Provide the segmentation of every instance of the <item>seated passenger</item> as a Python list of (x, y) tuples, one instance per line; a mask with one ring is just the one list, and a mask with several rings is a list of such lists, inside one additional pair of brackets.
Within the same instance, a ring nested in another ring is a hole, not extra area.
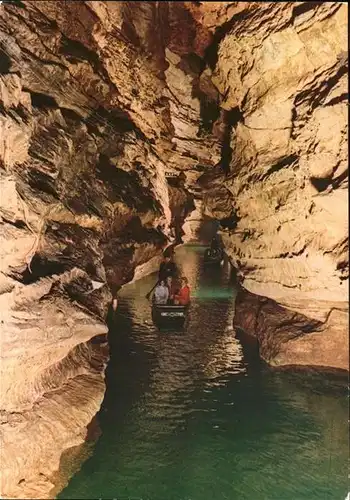
[(169, 276), (166, 281), (166, 286), (168, 287), (169, 293), (169, 297), (168, 302), (169, 304), (173, 304), (174, 302), (174, 298), (179, 289), (179, 287), (177, 281), (173, 277)]
[(188, 280), (186, 277), (182, 277), (184, 278), (181, 278), (181, 287), (178, 293), (175, 295), (174, 300), (175, 304), (180, 305), (187, 306), (190, 302), (190, 289), (188, 285)]
[(214, 237), (211, 242), (211, 250), (215, 252), (216, 254), (219, 251), (220, 247), (218, 239), (215, 237)]
[(164, 280), (161, 280), (155, 289), (154, 296), (154, 301), (156, 305), (166, 305), (169, 297), (169, 292), (168, 288), (165, 284)]
[(209, 248), (208, 247), (205, 251), (204, 257), (206, 258), (210, 258), (212, 255), (211, 249)]

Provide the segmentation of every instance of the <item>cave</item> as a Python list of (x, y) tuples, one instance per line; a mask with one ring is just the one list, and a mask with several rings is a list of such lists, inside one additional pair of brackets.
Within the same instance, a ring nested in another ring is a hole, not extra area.
[(24, 270), (17, 271), (19, 270), (14, 269), (11, 276), (25, 285), (29, 285), (38, 281), (44, 277), (50, 277), (56, 274), (61, 274), (65, 271), (66, 267), (65, 263), (61, 261), (50, 261), (47, 257), (43, 257), (36, 253), (31, 260), (30, 265), (26, 266)]
[(9, 71), (11, 67), (11, 60), (7, 53), (0, 49), (0, 73), (3, 74), (9, 73)]
[(58, 108), (58, 105), (56, 101), (52, 96), (42, 93), (35, 92), (31, 92), (31, 103), (33, 107), (43, 109)]
[[(4, 0), (0, 3), (0, 181), (1, 419), (3, 438), (1, 498), (133, 498), (168, 499), (255, 498), (257, 490), (265, 498), (346, 498), (346, 429), (345, 387), (349, 371), (348, 307), (348, 89), (347, 4), (340, 2), (86, 2), (40, 2)], [(167, 263), (177, 272), (161, 287), (158, 282)], [(167, 323), (168, 329), (156, 324), (162, 314)]]

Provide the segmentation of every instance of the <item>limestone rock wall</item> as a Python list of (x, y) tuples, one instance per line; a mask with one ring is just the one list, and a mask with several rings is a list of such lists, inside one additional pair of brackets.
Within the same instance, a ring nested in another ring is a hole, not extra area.
[[(37, 394), (34, 402), (26, 408), (17, 404), (16, 411), (1, 412), (2, 445), (1, 456), (1, 484), (3, 498), (52, 498), (50, 492), (54, 489), (56, 481), (52, 477), (53, 472), (59, 470), (62, 452), (66, 450), (83, 444), (87, 438), (87, 429), (93, 416), (98, 412), (104, 396), (105, 386), (103, 373), (108, 353), (107, 346), (94, 345), (90, 342), (79, 344), (68, 353), (62, 340), (61, 355), (66, 356), (63, 360), (52, 365), (45, 373), (50, 386), (40, 398)], [(50, 353), (52, 358), (57, 356), (57, 348), (51, 345)], [(32, 362), (39, 366), (41, 362), (33, 356)], [(56, 344), (61, 341), (55, 337)], [(89, 335), (96, 334), (97, 329)]]
[[(226, 24), (217, 41), (217, 55), (213, 62), (213, 80), (222, 97), (221, 106), (230, 114), (229, 159), (225, 176), (220, 171), (204, 175), (199, 181), (210, 190), (205, 197), (206, 213), (227, 221), (223, 237), (228, 254), (239, 271), (244, 288), (250, 292), (273, 299), (287, 308), (319, 321), (325, 321), (332, 308), (346, 310), (348, 301), (348, 224), (347, 91), (348, 86), (347, 25), (347, 5), (340, 3), (288, 2), (244, 5)], [(200, 18), (209, 25), (210, 11)], [(347, 352), (347, 341), (337, 347)], [(339, 322), (347, 329), (346, 317)]]
[[(203, 143), (197, 156), (213, 158), (209, 164), (217, 161), (214, 145), (196, 136), (200, 114), (199, 97), (189, 98), (188, 110), (178, 111), (183, 95), (175, 80), (188, 78), (190, 95), (195, 77), (187, 67), (177, 70), (167, 59), (165, 43), (169, 43), (175, 55), (177, 43), (168, 28), (174, 15), (181, 18), (181, 8), (175, 15), (167, 3), (147, 2), (28, 2), (5, 3), (0, 6), (0, 202), (1, 246), (0, 291), (1, 331), (1, 407), (3, 422), (1, 429), (1, 497), (46, 497), (51, 489), (50, 474), (58, 468), (60, 454), (83, 440), (87, 425), (99, 409), (104, 390), (103, 374), (108, 352), (101, 350), (100, 363), (96, 365), (90, 339), (106, 332), (104, 320), (111, 297), (122, 284), (133, 279), (135, 269), (141, 269), (173, 239), (172, 227), (181, 226), (192, 209), (191, 196), (184, 185), (169, 187), (166, 175), (177, 163), (170, 159), (186, 151), (198, 160), (194, 148)], [(193, 145), (176, 151), (174, 122), (180, 143)], [(176, 116), (182, 113), (182, 129), (179, 133)]]
[(341, 308), (341, 304), (336, 303), (331, 307), (327, 316), (323, 321), (315, 319), (293, 310), (287, 309), (271, 299), (253, 294), (241, 288), (236, 296), (234, 322), (235, 327), (254, 337), (258, 340), (260, 357), (274, 367), (289, 366), (320, 367), (324, 369), (334, 368), (338, 370), (348, 370), (349, 360), (349, 354), (346, 348), (348, 341), (348, 312), (345, 307)]

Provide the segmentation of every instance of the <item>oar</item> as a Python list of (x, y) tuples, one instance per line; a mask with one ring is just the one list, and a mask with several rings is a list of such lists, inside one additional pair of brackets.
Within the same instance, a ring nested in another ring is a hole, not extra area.
[(149, 299), (153, 291), (156, 287), (158, 283), (158, 279), (157, 281), (153, 287), (147, 294), (146, 296), (145, 296), (147, 300)]

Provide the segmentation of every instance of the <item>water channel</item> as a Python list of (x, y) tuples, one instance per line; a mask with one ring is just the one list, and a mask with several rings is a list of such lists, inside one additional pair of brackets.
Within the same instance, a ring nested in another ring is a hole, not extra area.
[(57, 498), (159, 500), (344, 500), (347, 494), (348, 424), (346, 381), (340, 378), (312, 373), (285, 373), (272, 371), (258, 361), (255, 349), (242, 345), (232, 330), (232, 317), (236, 289), (226, 265), (216, 269), (204, 269), (203, 264), (204, 246), (191, 244), (180, 247), (176, 255), (177, 262), (189, 280), (193, 296), (189, 323), (184, 331), (162, 333), (152, 324), (150, 306), (145, 296), (155, 281), (154, 275), (128, 285), (122, 290), (116, 326), (109, 333), (111, 357), (106, 373), (107, 392), (98, 418), (102, 433), (91, 455)]

